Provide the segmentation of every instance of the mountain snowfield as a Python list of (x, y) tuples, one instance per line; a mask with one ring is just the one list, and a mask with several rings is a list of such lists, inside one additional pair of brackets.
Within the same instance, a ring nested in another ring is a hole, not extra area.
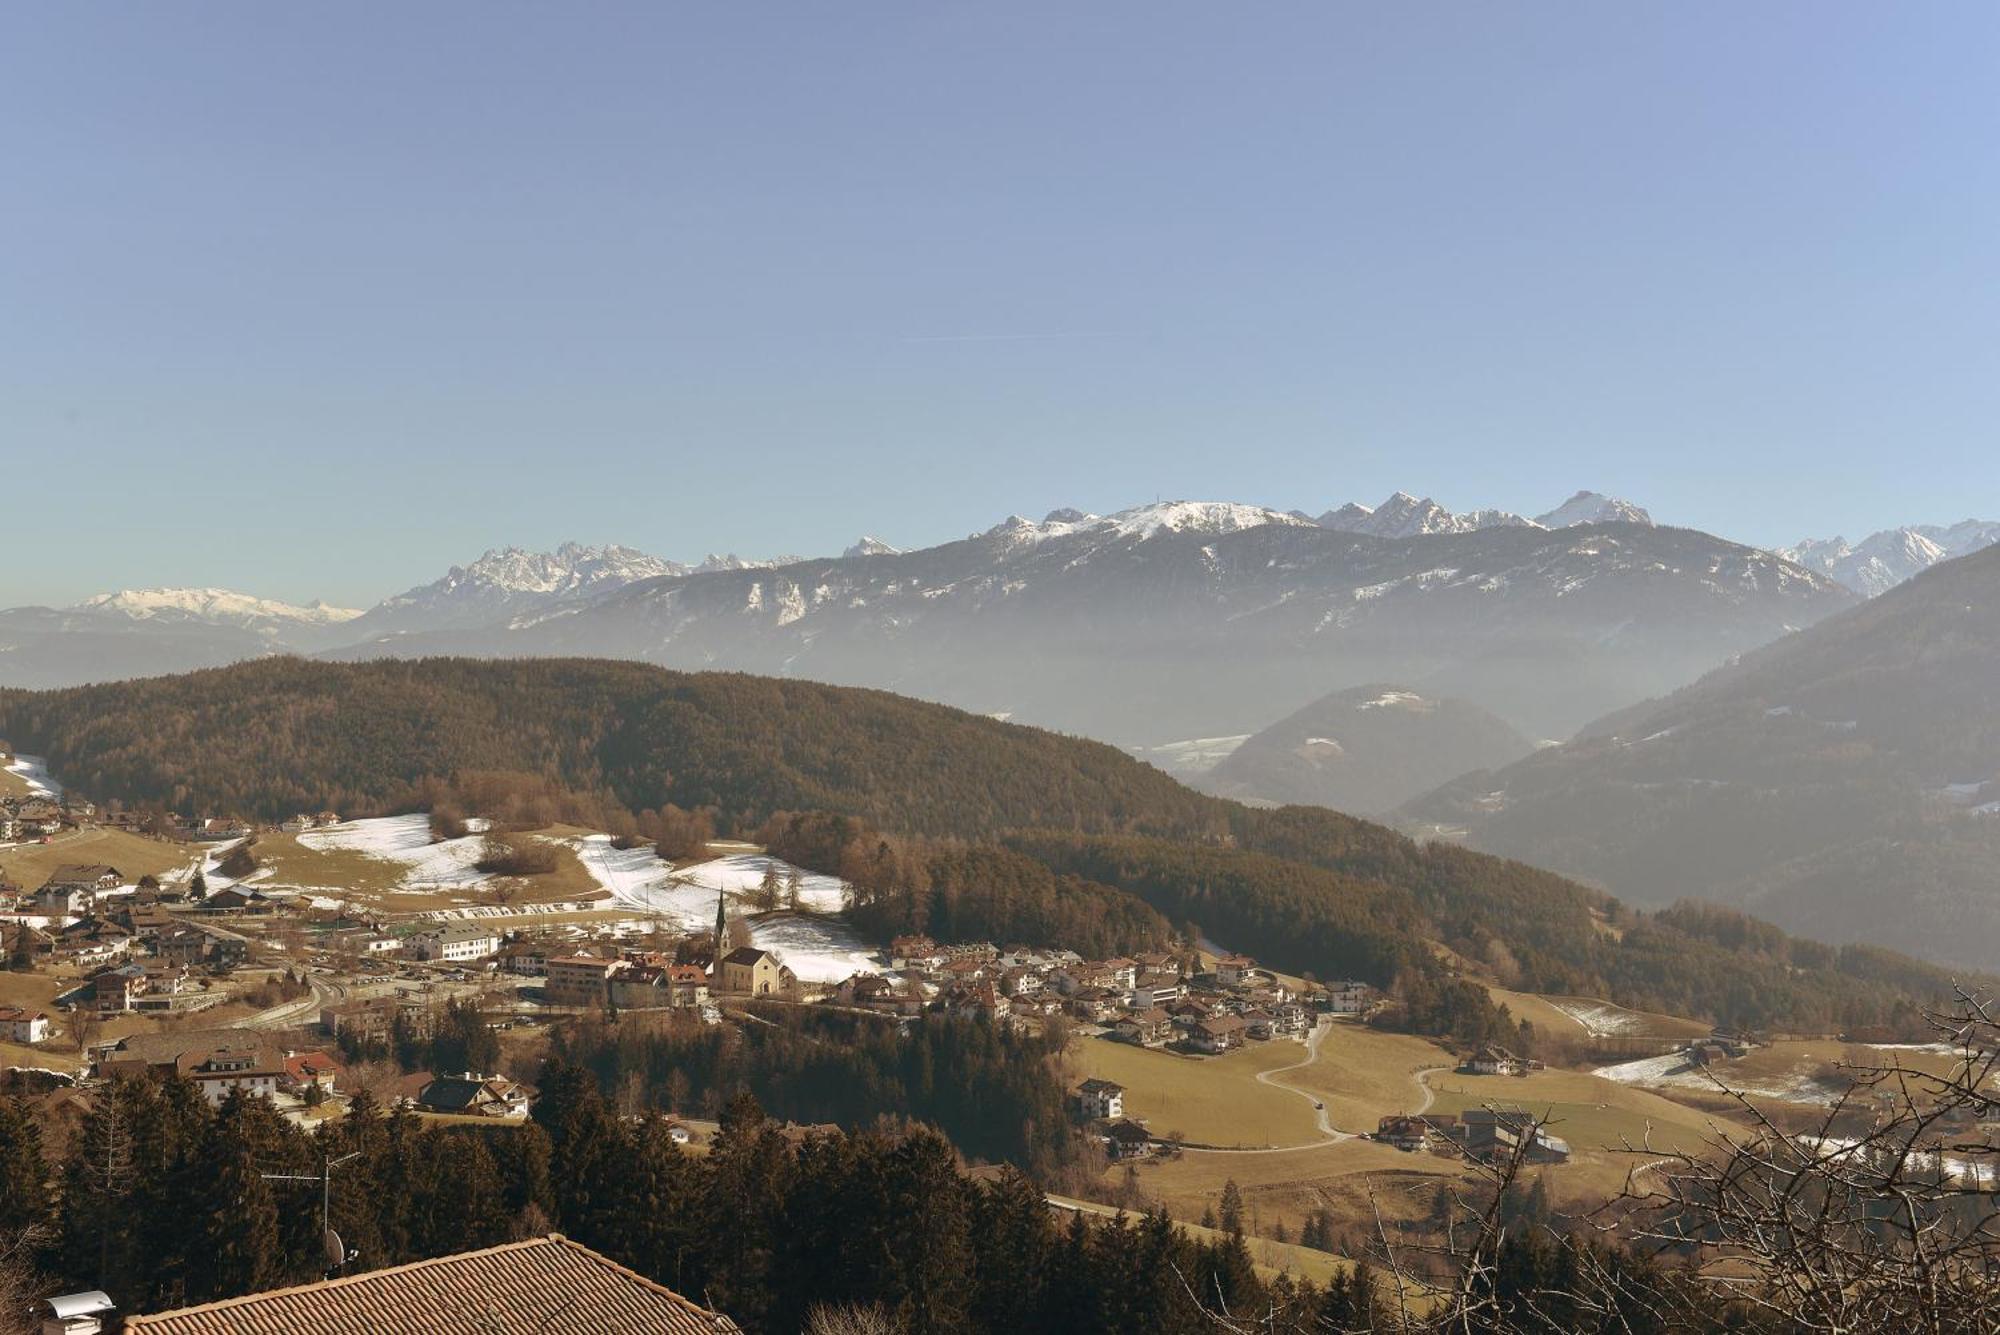
[(1780, 550), (1780, 554), (1802, 566), (1827, 575), (1864, 596), (1874, 597), (1941, 562), (1964, 556), (2000, 542), (2000, 521), (1966, 520), (1950, 526), (1920, 525), (1878, 531), (1854, 545), (1842, 537), (1803, 540), (1793, 547)]
[(291, 626), (336, 626), (364, 615), (362, 609), (337, 608), (322, 601), (300, 606), (217, 588), (156, 588), (118, 591), (96, 595), (76, 605), (74, 611), (120, 615), (136, 620), (175, 619), (275, 631)]

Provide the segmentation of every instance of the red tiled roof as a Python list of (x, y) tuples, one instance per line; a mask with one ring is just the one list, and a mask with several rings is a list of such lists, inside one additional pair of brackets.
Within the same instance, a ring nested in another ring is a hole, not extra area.
[(423, 1331), (430, 1335), (525, 1335), (529, 1332), (595, 1332), (604, 1335), (712, 1335), (740, 1330), (735, 1324), (587, 1248), (556, 1235), (152, 1315), (126, 1318), (125, 1329), (175, 1335), (374, 1335), (394, 1331)]

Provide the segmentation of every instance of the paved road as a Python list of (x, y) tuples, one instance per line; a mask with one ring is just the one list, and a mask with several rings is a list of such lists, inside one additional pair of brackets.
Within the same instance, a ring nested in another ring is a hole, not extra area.
[[(1331, 1125), (1327, 1109), (1316, 1106), (1317, 1123), (1322, 1139), (1288, 1146), (1233, 1149), (1218, 1148), (1186, 1149), (1186, 1154), (1267, 1154), (1293, 1152), (1318, 1148), (1360, 1138), (1360, 1134), (1341, 1131)], [(1257, 1081), (1292, 1092), (1316, 1105), (1324, 1103), (1320, 1096), (1277, 1078), (1285, 1073), (1311, 1065), (1317, 1060), (1321, 1044), (1330, 1032), (1332, 1021), (1323, 1017), (1306, 1040), (1307, 1055), (1298, 1062), (1258, 1073)], [(1420, 1102), (1410, 1115), (1421, 1115), (1432, 1106), (1436, 1095), (1427, 1082), (1428, 1075), (1452, 1069), (1444, 1066), (1422, 1068), (1412, 1073), (1412, 1078), (1422, 1095)]]
[(309, 1016), (316, 1018), (322, 1006), (332, 1004), (344, 993), (344, 989), (334, 990), (338, 985), (327, 983), (316, 975), (308, 975), (310, 991), (306, 996), (288, 1001), (249, 1016), (237, 1022), (234, 1027), (257, 1029), (276, 1029), (296, 1026)]

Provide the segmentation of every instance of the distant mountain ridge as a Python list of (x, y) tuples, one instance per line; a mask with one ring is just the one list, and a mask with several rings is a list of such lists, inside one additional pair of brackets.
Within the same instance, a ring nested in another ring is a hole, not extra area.
[(1553, 530), (1522, 524), (1394, 540), (1332, 530), (1282, 511), (1227, 503), (1165, 502), (1103, 516), (1061, 510), (1038, 522), (1017, 516), (967, 539), (920, 550), (643, 579), (597, 596), (560, 601), (497, 623), (345, 646), (337, 658), (424, 654), (614, 656), (685, 668), (724, 668), (883, 688), (1132, 745), (1252, 732), (1331, 688), (1385, 680), (1479, 704), (1533, 737), (1561, 737), (1598, 714), (1689, 681), (1711, 666), (1850, 603), (1854, 595), (1771, 554), (1686, 530), (1622, 523)]
[(1375, 508), (1350, 502), (1317, 518), (1322, 527), (1386, 538), (1398, 538), (1473, 532), (1496, 527), (1534, 527), (1556, 529), (1599, 523), (1627, 523), (1651, 526), (1654, 521), (1646, 510), (1630, 502), (1589, 491), (1578, 491), (1560, 506), (1531, 519), (1506, 510), (1484, 509), (1455, 514), (1431, 498), (1419, 498), (1399, 490)]
[(76, 612), (123, 615), (138, 620), (175, 620), (276, 630), (289, 626), (333, 626), (363, 616), (362, 610), (333, 607), (322, 600), (301, 606), (215, 588), (155, 588), (121, 591), (93, 596), (75, 607)]
[(257, 630), (186, 619), (169, 638), (160, 618), (0, 613), (0, 684), (48, 686), (205, 666), (284, 651), (352, 658), (428, 654), (616, 656), (687, 668), (722, 667), (885, 688), (1137, 746), (1254, 732), (1330, 689), (1383, 680), (1488, 709), (1531, 737), (1561, 737), (1593, 717), (1685, 683), (1722, 660), (1818, 619), (1853, 595), (1774, 556), (1687, 530), (1656, 527), (1632, 504), (1584, 491), (1535, 520), (1482, 511), (1460, 516), (1406, 495), (1373, 510), (1381, 535), (1330, 528), (1299, 512), (1225, 501), (1167, 501), (1102, 515), (1062, 508), (1037, 521), (1015, 516), (960, 541), (907, 551), (868, 537), (839, 557), (750, 561), (729, 555), (688, 566), (626, 547), (566, 543), (550, 553), (501, 548), (348, 619)]
[(1965, 520), (1953, 525), (1917, 525), (1878, 531), (1854, 545), (1842, 537), (1805, 540), (1779, 553), (1802, 566), (1824, 573), (1864, 596), (1873, 597), (1942, 562), (2000, 543), (2000, 521)]
[(2000, 545), (1931, 568), (1862, 605), (1748, 655), (1673, 694), (1609, 715), (1569, 742), (1492, 772), (1467, 775), (1406, 806), (1409, 821), (1461, 832), (1470, 846), (1577, 875), (1641, 905), (1694, 897), (1723, 902), (1834, 941), (1866, 941), (1982, 969), (2000, 953)]
[(1192, 786), (1226, 797), (1279, 804), (1309, 803), (1361, 815), (1386, 811), (1469, 771), (1497, 768), (1529, 754), (1532, 743), (1494, 714), (1466, 701), (1433, 697), (1393, 684), (1373, 683), (1331, 693), (1247, 739), (1207, 772), (1191, 779)]

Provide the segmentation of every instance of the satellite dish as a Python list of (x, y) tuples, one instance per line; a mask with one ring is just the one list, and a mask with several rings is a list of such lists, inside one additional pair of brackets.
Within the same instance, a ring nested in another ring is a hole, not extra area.
[(337, 1269), (345, 1264), (347, 1257), (343, 1242), (336, 1230), (329, 1226), (325, 1231), (323, 1241), (325, 1256), (328, 1267)]

